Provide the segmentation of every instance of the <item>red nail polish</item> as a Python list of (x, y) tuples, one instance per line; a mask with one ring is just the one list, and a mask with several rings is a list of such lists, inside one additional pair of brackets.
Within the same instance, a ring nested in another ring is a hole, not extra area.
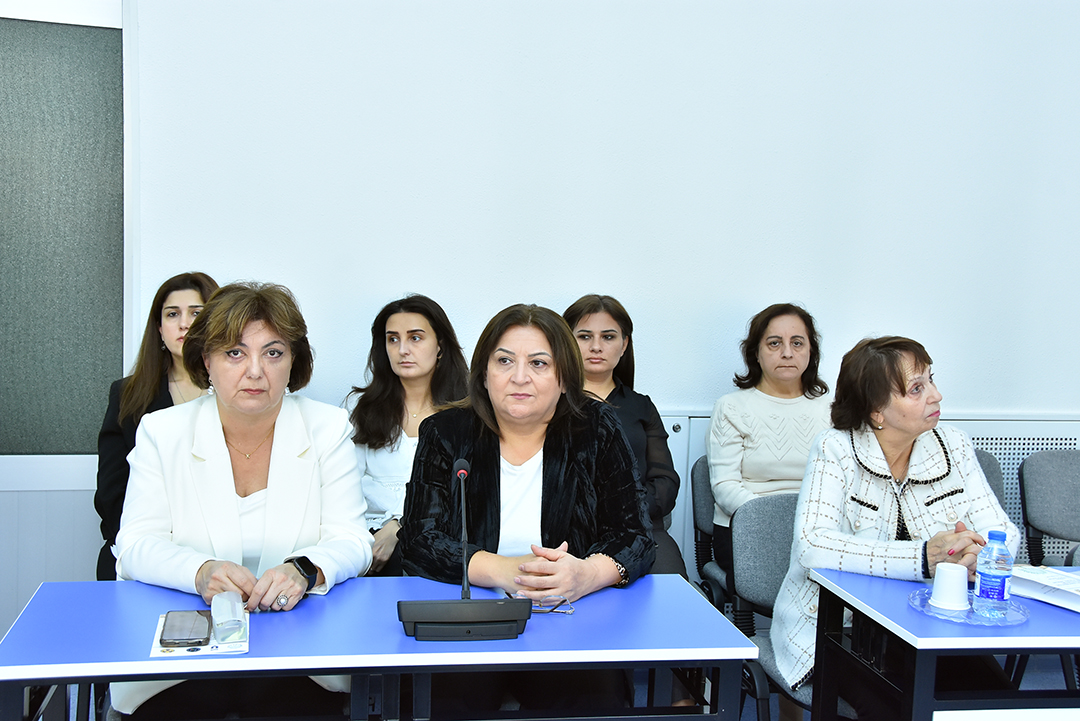
[(952, 549), (951, 548), (948, 552), (949, 557), (950, 556), (954, 555), (955, 551)]

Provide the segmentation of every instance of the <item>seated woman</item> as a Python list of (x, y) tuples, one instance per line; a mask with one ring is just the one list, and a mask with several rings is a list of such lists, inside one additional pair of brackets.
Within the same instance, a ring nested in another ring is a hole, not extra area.
[(799, 492), (811, 444), (817, 434), (829, 427), (828, 387), (819, 375), (820, 341), (813, 317), (804, 309), (794, 304), (783, 303), (770, 306), (753, 317), (749, 323), (747, 337), (739, 344), (748, 371), (734, 377), (734, 383), (740, 390), (720, 398), (714, 406), (707, 443), (707, 451), (714, 502), (713, 556), (720, 567), (730, 574), (732, 562), (730, 518), (739, 506), (757, 495)]
[(613, 406), (634, 453), (639, 477), (645, 485), (653, 539), (657, 547), (652, 573), (676, 573), (686, 577), (685, 565), (678, 545), (664, 527), (664, 519), (674, 508), (680, 483), (667, 442), (668, 436), (658, 411), (649, 397), (634, 391), (633, 323), (623, 305), (611, 296), (585, 295), (568, 308), (563, 315), (579, 345), (584, 361), (585, 389)]
[[(806, 576), (809, 569), (834, 569), (907, 580), (931, 579), (939, 563), (960, 563), (974, 576), (976, 558), (988, 530), (1005, 530), (1009, 549), (1015, 554), (1019, 540), (1018, 531), (1000, 506), (977, 461), (972, 443), (959, 429), (939, 424), (941, 395), (933, 381), (930, 357), (920, 343), (899, 336), (861, 340), (843, 359), (831, 413), (833, 428), (820, 434), (813, 444), (797, 506), (791, 564), (777, 597), (771, 636), (779, 669), (792, 689), (811, 680), (814, 658), (818, 586)], [(944, 657), (938, 661), (938, 688), (976, 684), (993, 686), (1004, 677), (992, 658)], [(841, 691), (863, 719), (872, 714), (875, 698), (862, 698), (856, 688)]]
[(94, 499), (95, 507), (101, 519), (101, 530), (104, 543), (99, 553), (96, 576), (98, 580), (116, 580), (115, 559), (112, 551), (120, 521), (129, 475), (127, 457), (135, 445), (136, 428), (145, 414), (195, 399), (204, 393), (190, 378), (183, 364), (181, 353), (185, 337), (194, 319), (201, 311), (205, 302), (218, 287), (217, 282), (204, 273), (192, 272), (177, 275), (165, 281), (155, 293), (134, 368), (129, 376), (114, 382), (110, 387), (108, 405), (98, 439), (98, 461), (97, 488)]
[[(563, 596), (571, 602), (607, 586), (623, 587), (648, 572), (656, 554), (648, 532), (644, 489), (635, 472), (635, 459), (611, 407), (585, 395), (582, 362), (575, 340), (563, 319), (551, 310), (531, 305), (512, 305), (488, 322), (476, 345), (469, 376), (469, 397), (456, 407), (435, 414), (423, 423), (399, 535), (405, 572), (449, 583), (460, 583), (465, 559), (470, 584), (500, 589), (541, 602), (547, 596)], [(482, 684), (460, 684), (453, 673), (433, 678), (434, 709), (469, 713), (496, 708), (509, 688), (525, 709), (607, 707), (621, 703), (626, 681), (620, 671), (513, 673)], [(451, 471), (459, 458), (471, 463), (466, 489), (468, 546), (462, 559), (460, 488)]]
[(366, 524), (374, 537), (373, 558), (368, 575), (401, 576), (401, 558), (398, 538), (407, 482), (410, 478), (420, 423), (434, 412), (434, 407), (463, 399), (467, 393), (467, 366), (452, 325), (440, 305), (424, 295), (413, 295), (389, 303), (378, 313), (371, 327), (372, 342), (367, 364), (369, 382), (366, 387), (354, 387), (350, 395), (358, 397), (350, 418), (355, 431), (353, 435), (367, 507)]
[[(130, 456), (131, 474), (117, 544), (118, 576), (201, 595), (207, 603), (220, 591), (240, 592), (249, 610), (291, 612), (307, 593), (325, 594), (337, 583), (366, 572), (371, 560), (371, 537), (364, 524), (365, 505), (346, 411), (290, 394), (310, 381), (313, 361), (306, 325), (292, 294), (281, 285), (236, 283), (222, 288), (210, 298), (185, 338), (183, 359), (190, 376), (213, 395), (145, 417), (138, 430), (135, 449)], [(167, 718), (255, 711), (303, 715), (322, 709), (340, 712), (345, 696), (321, 690), (305, 679), (193, 681), (159, 694), (176, 681), (112, 684), (113, 707), (136, 718)], [(347, 678), (324, 677), (318, 680), (332, 690), (346, 690)]]

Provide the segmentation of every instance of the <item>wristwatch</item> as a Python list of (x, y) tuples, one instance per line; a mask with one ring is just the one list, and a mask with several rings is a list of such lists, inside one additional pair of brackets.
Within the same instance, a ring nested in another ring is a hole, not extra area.
[(317, 567), (306, 556), (287, 558), (287, 562), (292, 563), (297, 570), (307, 581), (307, 587), (305, 592), (310, 590), (317, 584), (318, 571)]

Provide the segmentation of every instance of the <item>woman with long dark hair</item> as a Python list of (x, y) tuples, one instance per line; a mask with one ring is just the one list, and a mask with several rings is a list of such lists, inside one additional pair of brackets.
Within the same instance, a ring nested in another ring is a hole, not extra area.
[(674, 507), (680, 483), (667, 442), (668, 436), (656, 407), (648, 396), (634, 391), (633, 322), (623, 305), (611, 296), (590, 294), (582, 297), (565, 310), (563, 316), (577, 341), (583, 358), (585, 379), (584, 388), (613, 406), (634, 453), (639, 477), (646, 488), (653, 539), (657, 546), (656, 558), (651, 573), (676, 573), (686, 577), (685, 565), (679, 547), (664, 527), (664, 520)]
[(467, 392), (467, 366), (455, 332), (444, 310), (434, 300), (422, 295), (411, 295), (387, 304), (376, 317), (371, 328), (372, 341), (367, 364), (368, 386), (353, 388), (349, 398), (356, 396), (356, 404), (351, 415), (357, 454), (367, 506), (367, 525), (375, 539), (370, 575), (401, 575), (401, 562), (397, 542), (406, 489), (418, 440), (419, 424), (441, 405), (464, 398)]
[(789, 303), (773, 304), (755, 315), (749, 323), (747, 336), (741, 343), (741, 352), (747, 369), (745, 374), (735, 376), (734, 383), (738, 390), (719, 399), (714, 407), (707, 443), (711, 483), (714, 499), (714, 555), (719, 566), (729, 573), (731, 568), (731, 547), (730, 518), (739, 506), (756, 495), (799, 492), (811, 444), (817, 434), (829, 426), (828, 386), (819, 376), (820, 340), (813, 317), (802, 307)]
[(139, 352), (132, 373), (111, 385), (107, 410), (98, 439), (98, 468), (95, 507), (101, 518), (101, 532), (105, 542), (99, 553), (97, 568), (97, 580), (116, 580), (115, 561), (112, 550), (119, 527), (129, 474), (127, 456), (134, 447), (136, 429), (143, 415), (192, 400), (205, 393), (191, 379), (183, 364), (182, 347), (188, 329), (218, 285), (214, 279), (202, 272), (187, 272), (169, 278), (157, 290), (148, 315)]

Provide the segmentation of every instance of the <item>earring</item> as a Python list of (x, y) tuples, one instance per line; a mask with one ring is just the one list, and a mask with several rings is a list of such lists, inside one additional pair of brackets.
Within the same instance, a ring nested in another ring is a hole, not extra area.
[(883, 425), (878, 425), (877, 428), (877, 430), (883, 430)]
[(207, 395), (212, 396), (216, 393), (215, 392), (212, 382), (212, 380), (208, 379), (208, 384)]
[(162, 351), (166, 351), (167, 349), (167, 347), (163, 340), (162, 339), (161, 345), (161, 349)]
[(285, 396), (291, 395), (291, 390), (287, 385), (284, 395), (287, 395)]

